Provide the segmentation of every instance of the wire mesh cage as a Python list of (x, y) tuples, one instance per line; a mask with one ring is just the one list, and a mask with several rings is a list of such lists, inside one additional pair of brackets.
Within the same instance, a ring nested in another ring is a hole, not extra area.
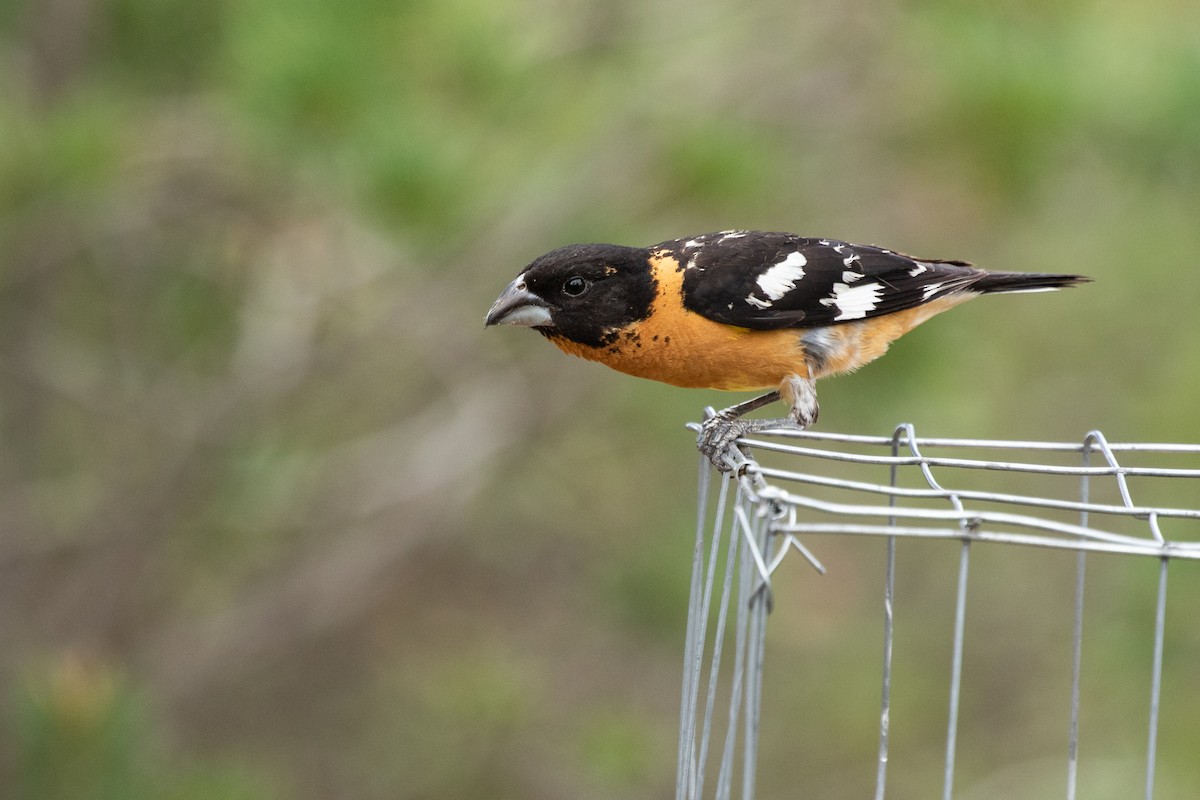
[[(836, 610), (835, 648), (856, 648), (870, 666), (847, 666), (806, 695), (823, 708), (830, 737), (857, 738), (858, 761), (836, 768), (857, 770), (852, 789), (787, 784), (789, 796), (960, 797), (1200, 797), (1200, 565), (1200, 445), (1112, 443), (1096, 431), (1073, 443), (921, 438), (906, 424), (889, 437), (779, 431), (740, 440), (732, 457), (738, 469), (720, 476), (701, 458), (696, 538), (683, 676), (676, 800), (751, 798), (756, 794), (761, 749), (771, 747), (791, 773), (824, 743), (790, 737), (787, 720), (770, 718), (806, 681), (795, 663), (767, 669), (767, 618), (787, 620), (852, 583), (870, 601)], [(913, 742), (936, 726), (939, 752)], [(871, 683), (848, 690), (850, 671)], [(861, 698), (870, 696), (873, 710), (863, 716)], [(813, 586), (798, 600), (793, 584)]]

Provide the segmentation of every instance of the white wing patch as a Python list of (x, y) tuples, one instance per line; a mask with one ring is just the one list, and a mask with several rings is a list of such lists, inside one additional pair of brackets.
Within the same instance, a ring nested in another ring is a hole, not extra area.
[(928, 302), (933, 295), (938, 292), (944, 287), (946, 283), (945, 280), (927, 285), (922, 288), (923, 293), (922, 302)]
[(878, 281), (854, 286), (844, 283), (834, 283), (832, 297), (825, 298), (820, 301), (823, 305), (835, 305), (839, 313), (834, 317), (834, 321), (854, 320), (863, 318), (877, 306), (883, 291), (882, 285)]
[(788, 254), (785, 259), (775, 264), (759, 275), (756, 281), (763, 293), (773, 301), (781, 298), (795, 288), (795, 283), (804, 277), (805, 273), (803, 267), (808, 261), (800, 251), (795, 251)]

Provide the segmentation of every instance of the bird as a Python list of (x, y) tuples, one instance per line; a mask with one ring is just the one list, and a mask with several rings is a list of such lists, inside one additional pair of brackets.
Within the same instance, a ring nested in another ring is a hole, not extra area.
[[(485, 316), (485, 326), (508, 325), (531, 327), (566, 353), (606, 365), (621, 372), (682, 387), (767, 393), (711, 414), (699, 428), (697, 447), (721, 472), (735, 465), (728, 448), (743, 436), (771, 428), (807, 429), (819, 416), (815, 380), (856, 370), (884, 354), (891, 342), (936, 315), (982, 294), (1049, 291), (1090, 281), (1085, 275), (984, 271), (965, 261), (917, 258), (886, 248), (781, 232), (725, 230), (638, 247), (597, 243), (562, 246), (533, 260), (504, 288)], [(746, 419), (744, 415), (780, 399), (789, 406), (783, 419)]]

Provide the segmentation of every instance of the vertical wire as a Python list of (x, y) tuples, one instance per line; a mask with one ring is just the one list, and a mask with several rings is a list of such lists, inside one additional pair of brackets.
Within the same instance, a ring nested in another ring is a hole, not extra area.
[(705, 625), (700, 616), (701, 577), (703, 570), (704, 548), (704, 536), (707, 525), (707, 513), (710, 478), (710, 472), (703, 456), (699, 460), (697, 519), (687, 623), (685, 632), (684, 658), (680, 706), (680, 735), (677, 755), (676, 800), (691, 800), (693, 796), (689, 789), (694, 776), (691, 766), (694, 762), (695, 712), (693, 685), (698, 681), (701, 655), (696, 654), (697, 627)]
[[(894, 620), (894, 599), (896, 536), (887, 536), (887, 548), (884, 602), (884, 651), (883, 656), (879, 746), (874, 800), (883, 800), (885, 795), (888, 760), (890, 719), (890, 699)], [(898, 483), (898, 465), (893, 463), (889, 469), (891, 487), (895, 488)], [(899, 453), (899, 432), (892, 440), (892, 457), (897, 457)], [(889, 497), (889, 506), (896, 507), (897, 497), (893, 492)], [(895, 527), (896, 516), (888, 516), (888, 525)]]
[(956, 740), (961, 690), (966, 599), (970, 548), (970, 541), (964, 539), (960, 552), (960, 560), (956, 600), (956, 605), (950, 699), (947, 730), (946, 758), (943, 787), (943, 800), (950, 800), (952, 795), (956, 748)]
[[(1066, 794), (1067, 800), (1075, 800), (1077, 792), (1079, 726), (1081, 694), (1082, 637), (1086, 559), (1086, 550), (1080, 549), (1077, 554), (1074, 606), (1073, 639), (1069, 729), (1068, 734), (1068, 769)], [(1090, 502), (1090, 477), (1086, 473), (1081, 477), (1080, 494), (1081, 503), (1086, 504)], [(1082, 455), (1082, 467), (1090, 468), (1091, 443), (1090, 437), (1085, 443)], [(1086, 508), (1080, 512), (1080, 526), (1086, 528), (1089, 524), (1089, 513)]]
[[(745, 674), (746, 646), (749, 602), (756, 588), (757, 581), (752, 581), (750, 547), (746, 537), (736, 535), (736, 520), (731, 525), (731, 535), (738, 540), (738, 570), (737, 612), (735, 626), (735, 660), (732, 679), (730, 707), (723, 753), (717, 781), (715, 800), (729, 800), (732, 790), (734, 753), (736, 748), (738, 725)], [(744, 502), (744, 496), (739, 487), (737, 503)]]
[[(748, 653), (747, 678), (745, 685), (746, 700), (744, 741), (743, 746), (743, 781), (742, 800), (752, 800), (754, 793), (760, 723), (765, 643), (766, 615), (771, 596), (769, 591), (752, 593), (749, 606), (745, 611), (750, 615), (750, 633), (747, 644)], [(753, 538), (757, 543), (761, 552), (765, 553), (769, 544), (769, 527), (765, 517), (759, 517), (756, 522)]]
[(753, 794), (756, 751), (755, 747), (758, 716), (755, 706), (756, 685), (759, 674), (759, 662), (757, 642), (760, 635), (760, 620), (757, 611), (763, 595), (755, 595), (750, 598), (750, 607), (746, 609), (749, 619), (748, 637), (746, 644), (747, 652), (746, 679), (743, 687), (745, 710), (743, 720), (742, 743), (742, 800), (751, 800)]
[[(738, 538), (731, 530), (727, 546), (721, 599), (718, 609), (718, 618), (714, 634), (712, 659), (709, 669), (709, 680), (699, 752), (699, 759), (693, 791), (695, 798), (702, 798), (705, 773), (710, 745), (717, 691), (731, 596), (734, 572), (737, 563), (736, 550)], [(714, 564), (718, 555), (717, 545), (719, 538), (715, 536), (710, 557)], [(723, 520), (725, 504), (723, 494), (719, 508)], [(710, 576), (713, 571), (710, 566)], [(725, 487), (729, 486), (726, 480)]]
[(1164, 556), (1160, 560), (1160, 566), (1156, 609), (1152, 683), (1151, 692), (1147, 763), (1145, 785), (1145, 800), (1152, 800), (1153, 796), (1157, 749), (1157, 737), (1161, 691), (1167, 581), (1169, 558)]

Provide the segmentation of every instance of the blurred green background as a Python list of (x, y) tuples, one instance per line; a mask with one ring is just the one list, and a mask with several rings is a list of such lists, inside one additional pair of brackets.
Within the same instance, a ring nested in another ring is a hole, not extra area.
[[(695, 453), (683, 423), (737, 397), (652, 385), (565, 357), (526, 331), (481, 328), (491, 299), (533, 256), (574, 240), (639, 244), (737, 226), (832, 236), (1001, 269), (1090, 273), (1097, 282), (1069, 293), (983, 300), (914, 331), (877, 365), (822, 385), (822, 428), (883, 435), (905, 420), (926, 434), (1075, 440), (1097, 426), (1115, 440), (1199, 441), (1200, 4), (1178, 0), (835, 2), (496, 0), (18, 0), (0, 5), (0, 180), (0, 796), (16, 798), (647, 798), (672, 794), (679, 676), (694, 509)], [(799, 694), (772, 693), (762, 781), (777, 796), (865, 797), (873, 775), (874, 631), (876, 570), (862, 577), (852, 551), (826, 541), (822, 555), (841, 567), (791, 617), (777, 610), (770, 648), (776, 673), (821, 665), (823, 678)], [(1105, 608), (1127, 623), (1105, 632), (1112, 684), (1141, 700), (1152, 565), (1140, 565)], [(969, 735), (1023, 764), (1021, 703), (1013, 658), (996, 662), (995, 687), (974, 710)], [(928, 722), (927, 740), (893, 767), (899, 798), (934, 795), (904, 770), (939, 770), (945, 673), (937, 673), (908, 715)], [(1145, 732), (1141, 712), (1091, 722), (1130, 731), (1099, 767), (1136, 759)], [(1192, 789), (1196, 788), (1195, 727), (1163, 746)], [(1002, 796), (988, 766), (962, 766), (978, 796)], [(868, 676), (859, 717), (844, 709), (851, 675)], [(976, 568), (982, 591), (1000, 594), (1013, 575)], [(1039, 641), (1037, 625), (996, 641)], [(927, 658), (943, 667), (949, 650), (937, 639)]]

